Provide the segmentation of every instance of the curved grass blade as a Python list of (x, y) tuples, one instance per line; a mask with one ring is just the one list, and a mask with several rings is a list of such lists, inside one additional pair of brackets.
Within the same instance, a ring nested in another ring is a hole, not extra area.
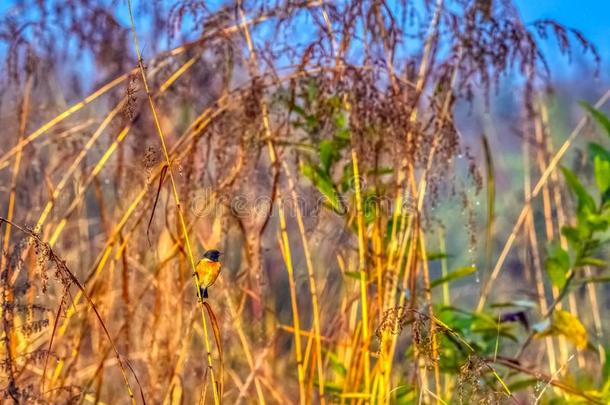
[(169, 166), (166, 164), (162, 167), (160, 175), (158, 187), (157, 191), (153, 205), (150, 217), (147, 225), (146, 234), (149, 246), (152, 246), (149, 235), (150, 228), (153, 220), (155, 211), (157, 206), (160, 193), (166, 174)]

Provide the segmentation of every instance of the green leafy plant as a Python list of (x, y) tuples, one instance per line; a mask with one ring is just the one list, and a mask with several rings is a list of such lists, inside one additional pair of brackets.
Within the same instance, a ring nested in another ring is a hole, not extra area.
[[(567, 292), (575, 278), (584, 278), (579, 270), (586, 266), (592, 266), (602, 268), (607, 267), (607, 261), (599, 256), (599, 252), (610, 243), (607, 233), (610, 225), (610, 151), (597, 143), (589, 143), (589, 163), (593, 168), (596, 190), (590, 192), (575, 172), (565, 167), (561, 168), (565, 181), (576, 200), (576, 223), (572, 225), (567, 225), (562, 228), (562, 234), (568, 242), (565, 248), (555, 242), (549, 246), (548, 253), (545, 263), (546, 270), (553, 285), (561, 290), (560, 295), (549, 311), (550, 313)], [(600, 111), (583, 102), (584, 106), (610, 137), (610, 120)]]

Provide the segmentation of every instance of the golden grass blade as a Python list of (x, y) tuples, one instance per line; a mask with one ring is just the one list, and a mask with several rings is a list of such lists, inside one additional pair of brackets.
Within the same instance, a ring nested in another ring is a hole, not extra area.
[[(34, 82), (32, 76), (29, 74), (24, 87), (23, 96), (20, 104), (19, 127), (19, 136), (16, 155), (11, 174), (10, 187), (6, 217), (9, 222), (5, 222), (5, 228), (2, 246), (2, 252), (0, 252), (0, 271), (6, 271), (8, 276), (8, 267), (4, 268), (7, 262), (7, 255), (3, 252), (8, 252), (11, 238), (11, 223), (14, 219), (14, 215), (17, 187), (23, 152), (23, 148), (19, 146), (25, 135), (27, 125), (30, 106), (30, 98), (32, 87)], [(15, 344), (17, 336), (16, 330), (5, 330), (6, 334), (10, 335), (10, 343), (6, 348), (9, 358), (15, 358), (16, 354), (16, 348)], [(6, 291), (6, 304), (12, 304), (15, 296), (11, 291)], [(3, 311), (7, 310), (3, 307), (0, 312), (4, 316)]]
[(365, 258), (365, 237), (364, 220), (360, 184), (361, 179), (359, 173), (358, 160), (356, 151), (352, 148), (353, 179), (356, 202), (356, 208), (358, 235), (358, 248), (360, 283), (360, 291), (362, 323), (362, 336), (364, 379), (365, 389), (364, 393), (366, 396), (370, 395), (370, 375), (369, 328), (368, 309), (367, 288)]
[(278, 202), (278, 208), (280, 223), (280, 235), (279, 242), (282, 254), (288, 275), (292, 313), (293, 317), (295, 354), (297, 366), (297, 371), (299, 387), (299, 400), (300, 404), (306, 404), (305, 383), (305, 379), (303, 365), (300, 318), (299, 316), (297, 294), (294, 278), (294, 271), (292, 261), (292, 256), (289, 243), (288, 233), (286, 227), (286, 221), (284, 213), (283, 202), (281, 196)]
[(321, 385), (325, 384), (325, 376), (322, 353), (322, 339), (320, 313), (318, 290), (314, 266), (308, 240), (306, 234), (305, 227), (295, 183), (291, 172), (285, 160), (282, 160), (282, 165), (287, 178), (288, 184), (294, 204), (294, 208), (306, 264), (312, 305), (313, 327), (315, 343), (316, 359), (318, 378)]
[[(64, 260), (57, 256), (51, 247), (41, 239), (39, 235), (34, 232), (21, 227), (11, 222), (11, 225), (25, 234), (31, 237), (36, 243), (46, 247), (50, 259), (57, 267), (58, 271), (64, 274), (73, 284), (77, 286), (79, 290), (83, 295), (89, 306), (93, 311), (101, 327), (113, 350), (123, 377), (126, 388), (132, 404), (136, 404), (135, 398), (125, 370), (125, 365), (129, 368), (137, 383), (139, 388), (142, 401), (146, 404), (144, 393), (138, 378), (129, 361), (126, 359), (124, 363), (114, 341), (109, 332), (96, 306), (93, 302), (83, 286), (73, 273), (68, 268)], [(8, 223), (7, 219), (0, 217), (0, 222)]]
[(223, 396), (223, 382), (224, 366), (222, 345), (219, 324), (216, 316), (209, 303), (204, 301), (203, 303), (208, 313), (211, 323), (216, 345), (219, 353), (219, 360), (220, 364), (219, 373), (219, 392), (220, 398), (224, 397)]
[(21, 149), (36, 139), (50, 129), (76, 112), (80, 110), (90, 103), (118, 85), (124, 81), (132, 74), (137, 72), (137, 69), (133, 69), (131, 73), (124, 74), (103, 86), (80, 102), (75, 104), (63, 112), (46, 123), (38, 129), (19, 142), (16, 146), (11, 149), (0, 158), (0, 170), (4, 168), (8, 164), (8, 160), (17, 153)]
[[(201, 303), (203, 303), (201, 295), (199, 281), (196, 275), (196, 270), (194, 258), (190, 243), (186, 224), (182, 210), (175, 180), (173, 175), (172, 164), (166, 144), (164, 135), (161, 127), (152, 96), (148, 84), (138, 41), (133, 13), (130, 0), (127, 3), (129, 11), (131, 26), (136, 52), (138, 56), (138, 63), (142, 81), (145, 91), (147, 95), (150, 107), (166, 161), (171, 182), (173, 194), (184, 239), (193, 275), (194, 284)], [(213, 390), (214, 401), (216, 405), (220, 404), (218, 388), (212, 365), (212, 359), (206, 321), (203, 309), (203, 305), (201, 305), (201, 311), (205, 345), (207, 353), (208, 367), (212, 384)]]
[(62, 311), (65, 299), (65, 295), (63, 295), (59, 306), (53, 323), (53, 327), (49, 341), (47, 352), (44, 362), (41, 379), (41, 387), (40, 391), (44, 393), (44, 387), (47, 367), (53, 343), (59, 322), (59, 318)]
[(47, 218), (55, 204), (56, 201), (64, 190), (68, 183), (68, 181), (76, 171), (89, 151), (95, 144), (97, 140), (114, 119), (122, 110), (126, 100), (125, 98), (119, 102), (109, 114), (107, 114), (104, 120), (92, 135), (68, 168), (53, 191), (51, 197), (45, 206), (35, 226), (36, 231), (40, 231)]
[(149, 246), (152, 246), (150, 239), (150, 235), (149, 233), (152, 222), (154, 218), (154, 214), (162, 187), (165, 176), (167, 172), (168, 166), (166, 163), (162, 168), (161, 173), (159, 177), (159, 182), (156, 195), (153, 204), (149, 220), (147, 225), (146, 232), (147, 237)]

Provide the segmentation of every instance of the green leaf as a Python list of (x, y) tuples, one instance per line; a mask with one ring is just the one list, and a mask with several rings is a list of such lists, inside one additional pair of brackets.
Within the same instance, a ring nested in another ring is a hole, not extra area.
[(561, 169), (568, 185), (577, 197), (579, 202), (579, 211), (583, 211), (582, 208), (587, 208), (593, 213), (596, 209), (596, 204), (593, 198), (587, 191), (580, 181), (575, 173), (569, 169), (565, 167), (561, 167)]
[(345, 192), (349, 191), (353, 186), (353, 163), (349, 162), (345, 164), (343, 168), (343, 172), (341, 182), (341, 189), (344, 193)]
[(429, 261), (440, 260), (438, 259), (448, 258), (449, 256), (447, 253), (443, 252), (427, 252), (427, 254), (426, 259)]
[(330, 361), (330, 365), (333, 370), (339, 375), (343, 377), (347, 376), (347, 370), (344, 364), (340, 361), (335, 353), (329, 352), (328, 353), (328, 357)]
[(571, 245), (575, 246), (579, 246), (581, 243), (581, 236), (578, 229), (570, 226), (563, 226), (561, 230), (562, 233), (566, 238)]
[(536, 334), (537, 338), (553, 335), (563, 335), (579, 349), (583, 349), (587, 347), (588, 339), (587, 331), (578, 318), (569, 312), (558, 309), (557, 308), (553, 313), (550, 324), (551, 325), (541, 332)]
[(610, 276), (605, 276), (607, 277), (594, 277), (581, 279), (582, 282), (585, 283), (609, 283), (610, 281)]
[(337, 156), (335, 148), (332, 141), (328, 140), (322, 140), (319, 145), (319, 157), (322, 168), (325, 173), (329, 174), (332, 163), (334, 162)]
[(291, 106), (293, 112), (297, 113), (300, 116), (304, 118), (306, 118), (308, 115), (302, 107), (296, 104), (295, 104)]
[(311, 103), (315, 102), (317, 100), (318, 96), (318, 87), (316, 81), (312, 79), (308, 81), (306, 88), (307, 94), (307, 100)]
[[(350, 271), (348, 272), (343, 272), (344, 276), (360, 281), (361, 280), (361, 276), (359, 271)], [(367, 278), (366, 276), (365, 274), (365, 278)]]
[(595, 179), (599, 190), (601, 194), (605, 193), (610, 187), (610, 161), (604, 160), (599, 156), (594, 157), (594, 169)]
[(528, 378), (526, 379), (517, 381), (509, 385), (509, 389), (513, 392), (523, 390), (531, 386), (533, 386), (537, 384), (540, 380), (536, 378)]
[(488, 335), (498, 336), (505, 337), (515, 342), (519, 342), (516, 336), (508, 331), (510, 328), (506, 326), (502, 326), (498, 331), (498, 326), (488, 327), (481, 327), (473, 326), (471, 330), (474, 333), (478, 333), (482, 334), (485, 333)]
[(476, 266), (466, 266), (468, 267), (463, 267), (451, 272), (444, 277), (436, 279), (431, 282), (431, 288), (433, 288), (440, 285), (451, 281), (460, 278), (470, 275), (476, 271)]
[(593, 257), (586, 257), (579, 260), (578, 261), (577, 265), (580, 266), (589, 266), (600, 267), (604, 267), (608, 265), (608, 262), (602, 259), (597, 258)]
[(363, 212), (366, 226), (370, 224), (377, 218), (378, 211), (380, 207), (381, 200), (378, 196), (373, 193), (365, 193), (363, 200)]
[[(342, 112), (339, 112), (334, 115), (334, 119), (335, 125), (339, 131), (347, 129), (349, 124), (348, 121), (347, 115)], [(338, 133), (340, 134), (336, 134), (336, 136), (340, 137), (344, 134), (342, 133)]]
[(392, 216), (387, 222), (386, 233), (385, 238), (388, 242), (391, 239), (392, 235), (393, 227), (396, 226), (396, 231), (395, 235), (398, 235), (398, 232), (401, 228), (402, 221), (402, 217), (397, 215), (396, 219), (396, 223), (394, 226), (394, 217)]
[(602, 112), (584, 101), (580, 103), (583, 108), (589, 112), (594, 119), (599, 125), (601, 127), (605, 130), (608, 136), (610, 136), (610, 118)]
[(566, 275), (570, 268), (570, 259), (568, 253), (558, 245), (554, 244), (549, 247), (549, 254), (545, 261), (545, 268), (553, 285), (562, 289), (566, 282)]
[(367, 175), (376, 176), (381, 176), (391, 174), (395, 171), (392, 167), (377, 167), (367, 171)]
[(605, 354), (605, 358), (603, 370), (602, 375), (603, 373), (604, 380), (609, 382), (610, 384), (610, 347), (606, 347)]
[(397, 405), (403, 405), (412, 404), (416, 401), (417, 397), (416, 389), (415, 391), (412, 386), (406, 385), (401, 385), (392, 389), (389, 393), (393, 398), (391, 402)]
[(592, 162), (598, 156), (602, 158), (603, 160), (610, 161), (610, 151), (609, 151), (601, 145), (597, 143), (592, 142), (588, 144), (589, 154), (590, 157)]
[(302, 163), (300, 167), (301, 173), (312, 182), (319, 192), (325, 196), (328, 203), (335, 212), (342, 214), (346, 211), (345, 207), (328, 174), (318, 168), (306, 163)]
[(313, 115), (307, 115), (306, 118), (306, 123), (309, 131), (312, 132), (316, 131), (318, 127), (319, 122), (317, 117)]
[(600, 231), (604, 231), (607, 229), (609, 220), (610, 220), (607, 216), (602, 213), (594, 212), (589, 212), (585, 217), (589, 227), (593, 232)]
[[(338, 394), (342, 392), (343, 392), (343, 386), (340, 384), (333, 382), (325, 382), (324, 386), (326, 391), (332, 394)], [(319, 383), (317, 379), (316, 379), (314, 383), (315, 386), (319, 386)]]

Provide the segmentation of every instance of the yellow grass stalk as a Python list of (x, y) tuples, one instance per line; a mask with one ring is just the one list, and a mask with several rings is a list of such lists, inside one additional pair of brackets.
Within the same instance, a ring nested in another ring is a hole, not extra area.
[(295, 353), (297, 365), (297, 369), (299, 388), (299, 404), (306, 404), (305, 382), (301, 344), (301, 331), (296, 288), (294, 281), (294, 272), (292, 262), (292, 258), (283, 206), (283, 199), (279, 197), (278, 204), (278, 209), (280, 224), (280, 235), (279, 242), (283, 259), (287, 270), (290, 292), (291, 304), (293, 316), (294, 333)]
[[(169, 380), (170, 382), (169, 386), (164, 396), (163, 405), (169, 405), (180, 401), (175, 401), (175, 397), (172, 392), (174, 386), (181, 387), (181, 380), (179, 376), (183, 372), (184, 364), (185, 364), (188, 352), (188, 345), (187, 343), (190, 339), (193, 330), (195, 318), (194, 309), (188, 317), (189, 321), (187, 325), (186, 338), (181, 340), (179, 354), (172, 370), (172, 374)], [(177, 242), (174, 246), (175, 247), (179, 246)], [(172, 246), (171, 250), (173, 250)]]
[[(422, 259), (423, 274), (425, 298), (426, 298), (428, 306), (428, 315), (431, 319), (435, 319), (430, 282), (429, 271), (424, 234), (420, 227), (420, 231), (419, 238), (420, 252)], [(431, 345), (434, 376), (435, 388), (435, 398), (441, 398), (441, 381), (440, 376), (438, 344), (436, 333), (436, 326), (435, 322), (431, 320), (429, 323), (429, 332), (431, 339)]]
[[(540, 309), (541, 313), (547, 313), (548, 305), (546, 298), (543, 274), (537, 239), (537, 233), (535, 229), (532, 210), (529, 208), (525, 231), (528, 237), (534, 264), (534, 276)], [(531, 181), (529, 157), (529, 140), (524, 138), (523, 143), (524, 186), (524, 199), (530, 204)], [(556, 358), (554, 341), (552, 336), (545, 337), (547, 357), (550, 372), (554, 373), (556, 369)], [(537, 127), (535, 131), (537, 144), (541, 145), (539, 137), (541, 134)], [(540, 159), (544, 159), (541, 155), (540, 147), (537, 150), (538, 163), (545, 164)], [(547, 222), (547, 234), (553, 232), (553, 225)], [(549, 217), (545, 214), (545, 222), (549, 220), (552, 221), (548, 212)], [(540, 166), (541, 172), (545, 171), (543, 165)], [(548, 189), (545, 184), (544, 190), (546, 190), (548, 195)], [(560, 344), (565, 344), (565, 338)], [(546, 214), (546, 204), (545, 206), (545, 212)]]
[(394, 209), (391, 220), (392, 226), (390, 236), (390, 240), (388, 244), (388, 257), (386, 263), (386, 272), (393, 272), (391, 282), (385, 292), (384, 303), (384, 309), (388, 309), (394, 302), (394, 297), (397, 273), (394, 261), (396, 253), (399, 252), (400, 233), (396, 231), (400, 220), (401, 229), (405, 224), (407, 210), (402, 211), (403, 199), (403, 192), (401, 184), (396, 184), (396, 194), (394, 202)]
[[(49, 239), (49, 243), (53, 245), (60, 235), (69, 217), (82, 201), (86, 191), (95, 178), (101, 171), (120, 144), (126, 137), (131, 129), (131, 125), (126, 125), (120, 132), (117, 137), (105, 151), (83, 183), (79, 191), (63, 215), (62, 219)], [(196, 58), (193, 57), (179, 67), (160, 87), (159, 94), (163, 93), (183, 74), (194, 64)]]
[(63, 191), (68, 181), (78, 168), (89, 151), (95, 144), (97, 140), (112, 121), (121, 111), (126, 101), (125, 97), (121, 102), (119, 102), (111, 112), (107, 115), (103, 121), (80, 151), (79, 153), (62, 177), (54, 189), (50, 199), (43, 210), (34, 228), (38, 232), (39, 232), (55, 204), (56, 201)]
[(378, 322), (381, 323), (383, 312), (383, 304), (384, 292), (383, 277), (382, 248), (383, 232), (381, 222), (379, 206), (375, 205), (375, 219), (372, 237), (372, 246), (376, 271), (377, 291), (376, 297), (377, 299)]
[[(241, 321), (241, 316), (236, 309), (232, 299), (228, 292), (228, 288), (224, 288), (225, 300), (228, 304), (229, 312), (234, 322), (234, 328), (237, 332), (238, 337), (243, 348), (245, 357), (253, 375), (255, 387), (259, 404), (263, 405), (266, 403), (265, 399), (256, 370), (257, 370), (246, 335), (245, 335)], [(221, 277), (221, 282), (223, 281)]]
[[(595, 331), (598, 338), (602, 341), (603, 331), (602, 323), (599, 306), (596, 287), (595, 283), (587, 283), (587, 287), (591, 306), (593, 311), (592, 314)], [(545, 104), (541, 104), (541, 123), (544, 128), (548, 128), (548, 112)], [(562, 211), (561, 196), (556, 186), (554, 189), (554, 197), (557, 207), (557, 209)], [(599, 356), (602, 363), (605, 361), (605, 351), (604, 347), (601, 343), (598, 344)], [(547, 136), (544, 144), (547, 151), (552, 151), (553, 146), (551, 137)], [(590, 266), (585, 266), (585, 274), (588, 278), (592, 276)], [(553, 172), (553, 181), (557, 187), (557, 173)]]
[[(542, 275), (542, 268), (540, 259), (535, 228), (532, 214), (530, 212), (527, 219), (532, 247), (532, 253), (534, 257), (534, 264), (540, 268), (537, 272), (537, 287), (540, 303), (540, 307), (542, 314), (547, 313), (548, 309)], [(541, 174), (546, 170), (546, 156), (545, 137), (542, 119), (538, 116), (534, 122), (534, 132), (537, 146), (536, 153), (537, 165)], [(554, 238), (554, 227), (552, 213), (552, 207), (550, 196), (549, 184), (545, 184), (542, 189), (543, 205), (547, 242), (551, 242)], [(554, 350), (554, 342), (552, 337), (547, 337), (547, 352), (549, 359), (549, 370), (553, 373), (557, 368)], [(560, 362), (567, 360), (568, 352), (567, 342), (564, 336), (562, 335), (558, 337), (560, 358)], [(528, 171), (526, 171), (525, 198), (526, 202), (530, 199), (531, 191), (531, 181)], [(559, 295), (559, 289), (552, 284), (551, 288), (553, 300)], [(529, 145), (524, 142), (524, 160), (529, 158)], [(540, 113), (544, 115), (543, 108), (543, 104), (539, 103), (541, 109)], [(558, 303), (558, 308), (561, 308), (561, 303)], [(551, 175), (551, 179), (553, 180), (554, 175)]]
[[(88, 284), (97, 279), (103, 270), (115, 244), (119, 239), (123, 229), (133, 214), (148, 192), (148, 188), (143, 188), (133, 199), (114, 228), (103, 249), (96, 260), (94, 269), (90, 272), (84, 283)], [(72, 317), (76, 311), (76, 306), (81, 298), (81, 293), (79, 290), (74, 298), (72, 306), (68, 307), (65, 318), (61, 327), (57, 330), (60, 336), (65, 334), (68, 325)], [(194, 135), (203, 131), (211, 121), (210, 109), (206, 109), (197, 119), (198, 125), (190, 135)], [(176, 151), (182, 152), (175, 159), (180, 160), (190, 149), (192, 144), (188, 144), (183, 147), (179, 141), (173, 149), (172, 154)], [(162, 168), (158, 167), (155, 172), (151, 175), (151, 179), (156, 179), (160, 175)], [(125, 247), (127, 240), (126, 238), (119, 250)], [(141, 221), (142, 213), (137, 222)], [(58, 368), (62, 365), (58, 363)]]
[[(428, 154), (426, 166), (420, 178), (417, 191), (414, 195), (417, 197), (417, 207), (418, 223), (423, 213), (423, 211), (429, 173), (430, 173), (440, 139), (440, 133), (435, 133), (432, 140), (432, 144)], [(425, 246), (424, 235), (417, 223), (416, 225), (419, 231), (415, 237), (415, 241), (419, 243), (422, 258), (423, 272), (426, 294), (426, 298), (428, 302), (428, 307), (431, 316), (433, 316), (432, 299), (430, 292), (429, 281), (429, 272), (427, 263)], [(452, 98), (451, 91), (448, 91), (438, 120), (442, 123), (449, 115), (449, 110)], [(437, 397), (440, 397), (440, 372), (438, 364), (435, 360), (434, 367), (435, 392)], [(430, 322), (430, 331), (432, 338), (433, 346), (435, 346), (434, 322)], [(454, 69), (452, 73), (450, 89), (457, 78), (458, 69)], [(437, 14), (443, 6), (442, 0), (439, 0), (437, 4)], [(411, 181), (413, 184), (413, 173), (411, 169)], [(423, 390), (424, 394), (427, 396), (427, 390)], [(425, 380), (425, 367), (424, 369), (424, 380)], [(414, 290), (410, 292), (414, 295)], [(426, 385), (427, 381), (423, 381)]]
[(210, 374), (215, 405), (220, 403), (219, 391), (214, 372), (212, 361), (211, 351), (203, 302), (200, 292), (199, 280), (196, 274), (196, 268), (193, 254), (189, 239), (187, 227), (180, 203), (180, 199), (178, 193), (176, 183), (174, 178), (172, 164), (166, 144), (164, 134), (159, 121), (152, 95), (149, 89), (137, 36), (131, 3), (131, 0), (127, 0), (135, 48), (138, 58), (138, 63), (143, 85), (148, 98), (150, 107), (155, 124), (161, 143), (167, 166), (177, 211), (192, 271), (194, 275), (193, 278), (197, 293), (201, 303), (201, 312), (205, 346), (207, 353), (208, 367)]
[(294, 180), (291, 172), (285, 161), (282, 161), (282, 165), (287, 178), (288, 184), (294, 204), (295, 213), (306, 264), (312, 305), (313, 328), (315, 341), (316, 359), (319, 384), (325, 384), (325, 377), (322, 353), (321, 332), (321, 326), (319, 305), (317, 287), (314, 268), (308, 240), (305, 231), (305, 227), (301, 210)]
[[(272, 133), (270, 125), (268, 105), (265, 100), (261, 99), (260, 103), (262, 118), (269, 157), (272, 166), (278, 166), (277, 155), (275, 148), (272, 141)], [(318, 336), (316, 339), (316, 350), (318, 369), (318, 382), (320, 403), (325, 405), (325, 399), (324, 394), (325, 388), (325, 384), (321, 352), (321, 345), (319, 337), (320, 331), (319, 320), (317, 316), (318, 310), (314, 306), (314, 327)], [(256, 53), (251, 36), (249, 27), (246, 23), (246, 19), (244, 11), (242, 7), (241, 1), (238, 1), (238, 7), (243, 29), (244, 36), (247, 44), (250, 55), (250, 69), (255, 76), (258, 76), (257, 59)], [(315, 290), (315, 280), (313, 277), (313, 267), (309, 258), (308, 267), (308, 272), (310, 276), (310, 284)], [(312, 300), (316, 291), (312, 289)], [(299, 224), (299, 230), (303, 233), (301, 229), (302, 224)], [(307, 245), (304, 242), (304, 248)], [(306, 260), (309, 255), (306, 254)], [(317, 298), (315, 301), (317, 307)]]
[[(556, 209), (557, 224), (561, 249), (568, 250), (568, 245), (567, 240), (561, 231), (561, 230), (567, 223), (566, 217), (564, 212), (559, 179), (557, 170), (554, 170), (551, 174), (553, 197)], [(570, 292), (568, 295), (568, 304), (571, 313), (578, 318), (578, 307), (574, 293)], [(578, 351), (576, 354), (578, 364), (580, 368), (586, 368), (585, 359), (582, 351)], [(541, 119), (545, 128), (547, 127), (546, 122), (547, 111), (545, 106), (541, 103)], [(547, 137), (547, 142), (540, 143), (543, 147), (547, 147), (552, 151), (552, 143), (550, 137)], [(562, 354), (561, 362), (565, 364), (567, 353)], [(595, 304), (592, 308), (594, 313), (596, 309), (599, 311), (598, 307)], [(594, 283), (588, 283), (588, 285), (594, 287)], [(554, 296), (559, 296), (560, 292), (558, 290), (556, 295)], [(562, 336), (564, 343), (566, 339)], [(560, 303), (558, 303), (559, 307), (557, 308), (561, 308)], [(597, 302), (596, 298), (593, 302)]]
[(101, 96), (127, 79), (129, 75), (138, 71), (135, 69), (131, 72), (120, 76), (102, 87), (88, 96), (83, 100), (75, 104), (44, 124), (39, 128), (26, 137), (20, 140), (19, 143), (12, 148), (0, 158), (0, 169), (4, 168), (8, 164), (8, 160), (30, 143), (54, 126), (89, 104)]
[(345, 379), (343, 387), (343, 393), (346, 393), (359, 390), (360, 380), (359, 378), (363, 356), (359, 354), (363, 351), (359, 350), (362, 345), (362, 329), (363, 325), (361, 321), (358, 321), (357, 316), (358, 309), (356, 305), (352, 305), (349, 330), (353, 330), (349, 349), (349, 363), (348, 372)]
[[(444, 379), (443, 384), (444, 392), (444, 396), (448, 398), (450, 397), (453, 384), (453, 376), (449, 373), (444, 373)], [(451, 297), (450, 292), (449, 283), (443, 283), (443, 306), (451, 306)], [(440, 227), (439, 230), (439, 243), (440, 251), (445, 254), (446, 252), (446, 237), (444, 228)], [(448, 267), (446, 255), (441, 258), (441, 275), (444, 279), (448, 274)]]
[[(101, 171), (111, 156), (130, 131), (130, 127), (128, 124), (119, 134), (115, 140), (107, 149), (87, 178), (84, 182), (79, 194), (74, 199), (64, 214), (62, 219), (56, 227), (49, 240), (49, 244), (53, 246), (63, 231), (69, 217), (82, 201), (86, 190), (93, 180)], [(96, 261), (96, 266), (92, 274), (87, 277), (86, 283), (91, 280), (95, 280), (101, 273), (112, 251), (113, 246), (127, 222), (147, 193), (147, 188), (143, 188), (131, 203), (119, 221), (115, 226), (110, 238), (102, 252)], [(60, 336), (65, 333), (70, 320), (76, 311), (76, 305), (79, 303), (82, 296), (78, 290), (73, 300), (73, 305), (68, 308), (64, 321), (58, 331)], [(192, 58), (184, 64), (162, 84), (163, 91), (167, 90), (172, 83), (187, 70), (185, 66), (190, 66), (189, 62), (195, 58)], [(161, 170), (159, 169), (151, 177), (154, 179), (160, 175)], [(118, 251), (123, 250), (127, 242), (127, 239), (125, 239)]]
[(82, 184), (77, 194), (63, 215), (63, 217), (55, 228), (49, 239), (49, 244), (54, 245), (61, 234), (68, 220), (68, 218), (76, 209), (83, 200), (86, 191), (95, 178), (101, 171), (112, 155), (116, 150), (120, 144), (125, 138), (129, 132), (130, 126), (123, 127), (123, 129), (112, 143), (106, 150), (93, 169)]
[[(12, 170), (8, 205), (6, 217), (8, 221), (12, 222), (14, 213), (16, 191), (18, 178), (21, 164), (23, 150), (20, 146), (22, 139), (24, 138), (27, 124), (29, 109), (29, 102), (33, 81), (33, 77), (28, 77), (24, 88), (23, 97), (20, 108), (19, 121), (19, 137), (15, 159)], [(11, 229), (11, 223), (5, 223), (5, 230), (4, 237), (3, 252), (8, 252), (10, 243)], [(3, 253), (0, 257), (0, 269), (4, 269), (6, 256)]]
[(356, 210), (358, 234), (358, 248), (360, 283), (360, 290), (362, 325), (362, 342), (364, 361), (364, 377), (365, 389), (364, 394), (370, 395), (370, 358), (369, 347), (370, 343), (369, 330), (367, 287), (365, 260), (365, 255), (366, 251), (365, 242), (364, 218), (360, 186), (360, 179), (357, 154), (354, 148), (352, 151), (353, 175), (354, 190), (356, 199)]
[[(303, 357), (304, 361), (303, 362), (303, 369), (305, 374), (307, 374), (309, 365), (309, 360), (316, 355), (312, 356), (312, 350), (314, 339), (315, 338), (314, 333), (301, 331), (301, 335), (308, 337)], [(310, 372), (310, 382), (313, 383), (313, 366)], [(290, 328), (292, 333), (294, 334), (294, 328)], [(307, 397), (307, 402), (310, 402), (311, 398)]]
[[(396, 265), (397, 275), (405, 262), (406, 258), (405, 270), (400, 284), (396, 280), (394, 288), (399, 293), (397, 302), (394, 294), (392, 298), (393, 303), (391, 307), (401, 309), (405, 303), (408, 286), (409, 278), (416, 264), (417, 256), (417, 239), (415, 229), (416, 227), (414, 215), (407, 216), (407, 210), (403, 211), (403, 228), (399, 234), (399, 254), (398, 261)], [(390, 382), (392, 362), (397, 344), (398, 334), (391, 334), (389, 343), (382, 341), (382, 347), (386, 351), (382, 353), (380, 360), (384, 362), (384, 367), (388, 376), (387, 381), (388, 385), (386, 389), (385, 403), (390, 403), (390, 393), (393, 391), (389, 385)], [(412, 171), (412, 166), (408, 166), (409, 171), (408, 176), (411, 193), (414, 199), (417, 197), (414, 175)], [(415, 292), (410, 291), (412, 295)]]
[[(85, 291), (84, 287), (78, 279), (74, 275), (60, 258), (51, 250), (49, 250), (50, 254), (49, 257), (55, 264), (57, 268), (65, 274), (69, 279), (71, 284), (76, 285), (82, 293), (89, 306), (94, 313), (106, 339), (115, 355), (115, 357), (121, 373), (132, 404), (136, 404), (135, 398), (128, 378), (125, 366), (129, 368), (139, 387), (142, 399), (144, 400), (144, 396), (142, 387), (137, 376), (128, 360), (124, 362), (121, 358), (120, 354), (113, 339), (104, 322), (99, 311), (89, 295)], [(35, 240), (36, 243), (43, 245), (44, 243), (40, 236), (33, 231), (23, 228), (16, 224), (12, 223), (14, 227)], [(0, 217), (0, 222), (6, 222), (6, 219)], [(75, 346), (73, 353), (79, 349)]]
[[(19, 134), (18, 147), (12, 171), (7, 212), (6, 216), (7, 222), (4, 222), (5, 228), (3, 245), (0, 254), (0, 271), (4, 271), (10, 244), (11, 230), (14, 213), (17, 184), (21, 164), (23, 148), (19, 146), (25, 135), (27, 125), (29, 109), (29, 102), (34, 78), (30, 75), (25, 83), (22, 101), (20, 106), (19, 123)], [(7, 355), (9, 359), (15, 359), (17, 352), (18, 334), (15, 328), (9, 331), (5, 330), (10, 336), (10, 344), (6, 346), (8, 351)], [(12, 289), (6, 288), (4, 292), (7, 305), (13, 302), (14, 297)], [(4, 316), (3, 311), (6, 310), (4, 307), (0, 309), (0, 317)], [(6, 265), (6, 272), (10, 268)]]

